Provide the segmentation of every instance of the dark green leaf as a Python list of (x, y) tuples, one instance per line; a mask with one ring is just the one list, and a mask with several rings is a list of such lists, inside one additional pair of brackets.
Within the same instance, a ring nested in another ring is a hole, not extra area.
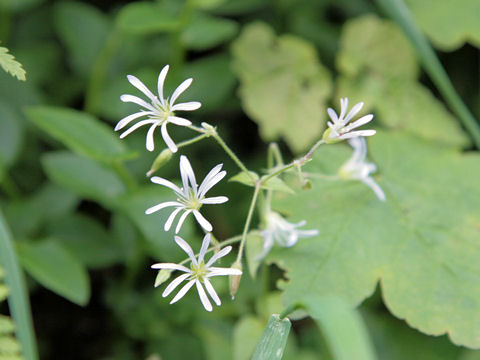
[(260, 360), (267, 359), (272, 360), (277, 359), (281, 359), (286, 345), (291, 325), (290, 319), (280, 319), (279, 315), (273, 314), (270, 318), (266, 328), (265, 329), (252, 357), (252, 360)]
[(149, 34), (161, 32), (169, 32), (177, 30), (180, 26), (180, 22), (175, 15), (166, 11), (166, 8), (153, 2), (133, 2), (124, 6), (118, 14), (116, 19), (118, 27), (127, 33), (138, 34)]

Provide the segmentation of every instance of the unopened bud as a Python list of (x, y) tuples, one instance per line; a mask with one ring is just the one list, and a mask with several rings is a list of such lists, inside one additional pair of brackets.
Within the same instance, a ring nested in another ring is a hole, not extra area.
[(156, 277), (154, 285), (155, 288), (159, 286), (170, 278), (171, 274), (171, 270), (163, 269), (159, 271)]
[(206, 122), (202, 122), (201, 125), (204, 129), (209, 131), (214, 130), (216, 129), (211, 125)]
[(312, 182), (309, 180), (307, 179), (303, 181), (302, 185), (302, 189), (305, 190), (311, 190), (312, 188)]
[[(229, 284), (230, 294), (233, 300), (236, 294), (237, 293), (241, 278), (242, 275), (230, 275), (229, 278)], [(231, 268), (236, 269), (242, 271), (242, 267), (241, 262), (237, 261), (233, 264), (232, 264)]]
[(146, 176), (149, 177), (163, 166), (171, 159), (172, 155), (173, 154), (171, 150), (167, 148), (160, 152), (160, 153), (155, 159), (152, 165), (150, 170), (147, 172)]

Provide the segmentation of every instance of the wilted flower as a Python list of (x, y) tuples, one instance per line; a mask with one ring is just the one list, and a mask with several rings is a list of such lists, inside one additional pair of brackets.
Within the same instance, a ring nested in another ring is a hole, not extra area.
[(224, 196), (205, 198), (205, 194), (226, 175), (226, 171), (221, 171), (223, 164), (216, 165), (206, 176), (202, 183), (198, 187), (194, 173), (189, 161), (186, 156), (182, 155), (180, 159), (180, 170), (183, 186), (184, 187), (180, 188), (168, 180), (158, 177), (152, 177), (151, 182), (168, 187), (174, 191), (177, 196), (177, 201), (172, 201), (161, 203), (150, 208), (145, 211), (147, 215), (167, 207), (175, 207), (176, 209), (172, 212), (164, 226), (165, 231), (169, 230), (176, 216), (179, 212), (184, 211), (177, 224), (175, 233), (178, 233), (186, 217), (192, 212), (200, 225), (208, 232), (212, 231), (212, 226), (198, 210), (205, 204), (220, 204), (229, 200)]
[(333, 122), (333, 123), (329, 121), (327, 124), (329, 128), (324, 132), (323, 137), (326, 143), (334, 143), (345, 139), (354, 138), (360, 136), (371, 136), (375, 134), (376, 130), (368, 130), (350, 131), (369, 122), (373, 119), (373, 115), (371, 114), (366, 115), (348, 125), (347, 125), (352, 119), (361, 109), (364, 103), (362, 102), (356, 104), (348, 114), (346, 114), (348, 107), (348, 98), (340, 98), (341, 106), (341, 111), (339, 117), (332, 108), (328, 108), (327, 112)]
[(353, 147), (354, 151), (351, 157), (339, 170), (339, 176), (344, 179), (360, 180), (374, 191), (377, 197), (382, 201), (386, 200), (385, 194), (381, 188), (370, 175), (378, 169), (375, 164), (366, 162), (367, 145), (364, 137), (358, 137), (349, 140), (349, 144)]
[(158, 97), (151, 92), (139, 79), (132, 75), (126, 76), (129, 82), (149, 98), (149, 103), (133, 95), (124, 94), (119, 98), (124, 102), (131, 102), (139, 105), (145, 109), (130, 115), (119, 121), (115, 128), (115, 131), (122, 129), (132, 121), (145, 116), (147, 119), (138, 122), (120, 135), (120, 138), (124, 138), (139, 127), (149, 124), (151, 125), (147, 133), (146, 142), (146, 148), (150, 151), (154, 151), (154, 131), (159, 125), (161, 128), (161, 133), (164, 140), (169, 149), (173, 152), (177, 152), (177, 147), (167, 132), (167, 124), (171, 123), (182, 126), (187, 126), (191, 125), (191, 121), (174, 115), (176, 111), (192, 111), (200, 108), (201, 102), (190, 102), (174, 104), (177, 99), (191, 84), (193, 80), (190, 78), (182, 82), (175, 90), (170, 98), (164, 98), (163, 91), (166, 76), (169, 69), (167, 64), (161, 71), (158, 78)]
[(168, 263), (158, 263), (151, 266), (152, 269), (159, 269), (178, 270), (186, 273), (174, 279), (166, 288), (162, 294), (163, 298), (167, 296), (183, 281), (188, 281), (180, 290), (172, 300), (170, 304), (174, 303), (181, 299), (193, 285), (196, 285), (199, 296), (204, 308), (208, 311), (212, 311), (212, 306), (202, 285), (204, 285), (208, 293), (214, 302), (220, 307), (221, 302), (209, 279), (214, 276), (229, 275), (241, 275), (242, 271), (238, 269), (216, 267), (210, 266), (220, 258), (225, 256), (231, 251), (232, 247), (228, 246), (224, 248), (212, 256), (209, 261), (205, 263), (204, 258), (210, 242), (211, 235), (208, 233), (204, 237), (200, 252), (196, 259), (192, 249), (186, 241), (175, 235), (175, 241), (187, 254), (191, 261), (190, 269), (180, 264)]
[(276, 242), (279, 246), (286, 247), (290, 247), (296, 244), (301, 237), (312, 237), (319, 234), (319, 230), (300, 230), (297, 228), (304, 226), (307, 222), (304, 220), (296, 223), (291, 223), (285, 220), (279, 213), (272, 211), (268, 211), (266, 218), (266, 229), (261, 232), (264, 241), (262, 252), (257, 256), (257, 260), (259, 260), (266, 256)]

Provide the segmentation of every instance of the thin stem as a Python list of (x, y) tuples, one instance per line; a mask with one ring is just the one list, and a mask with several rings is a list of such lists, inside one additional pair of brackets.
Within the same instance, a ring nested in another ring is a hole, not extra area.
[(480, 146), (480, 126), (460, 97), (453, 86), (447, 74), (431, 46), (424, 35), (418, 27), (403, 0), (375, 0), (398, 24), (402, 29), (416, 51), (426, 71), (429, 75), (443, 97), (451, 108), (456, 114), (470, 134), (478, 149)]
[(280, 315), (280, 320), (282, 320), (295, 311), (304, 307), (302, 305), (298, 303), (294, 303), (287, 307)]
[(233, 152), (218, 134), (216, 131), (212, 136), (232, 159), (242, 171), (243, 171), (253, 180), (255, 180), (246, 167), (241, 161)]
[(199, 135), (189, 140), (184, 141), (177, 144), (178, 149), (179, 148), (190, 145), (199, 141), (205, 138), (209, 137), (209, 135), (205, 133), (201, 135)]
[(268, 150), (267, 165), (269, 169), (273, 168), (275, 163), (280, 166), (284, 165), (282, 156), (279, 147), (277, 143), (270, 143)]
[(236, 261), (237, 263), (241, 263), (241, 261), (246, 240), (248, 231), (250, 224), (254, 211), (258, 196), (261, 187), (261, 183), (257, 182), (255, 186), (255, 188), (254, 192), (250, 206), (245, 224), (243, 231), (238, 253)]
[(122, 179), (124, 183), (130, 191), (134, 190), (137, 188), (137, 184), (135, 180), (126, 168), (124, 164), (123, 163), (118, 161), (114, 161), (113, 163), (112, 161), (112, 167)]
[[(219, 247), (221, 248), (226, 246), (237, 242), (241, 240), (242, 236), (243, 235), (237, 235), (222, 242), (218, 242), (218, 246), (213, 246), (207, 249), (206, 253), (212, 252), (213, 251)], [(190, 261), (190, 258), (187, 258), (178, 264), (183, 265), (189, 261)], [(198, 257), (199, 253), (198, 253), (194, 255), (196, 256), (194, 257)]]

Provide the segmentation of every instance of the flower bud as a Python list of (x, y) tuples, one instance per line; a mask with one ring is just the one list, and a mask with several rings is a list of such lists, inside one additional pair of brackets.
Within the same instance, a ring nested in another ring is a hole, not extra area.
[(311, 190), (312, 188), (312, 182), (310, 180), (306, 179), (305, 179), (302, 184), (302, 189), (305, 190)]
[(147, 172), (146, 176), (149, 177), (158, 170), (170, 160), (173, 154), (171, 150), (167, 148), (160, 152), (160, 153), (156, 158), (153, 163), (150, 170)]
[(342, 141), (342, 139), (340, 139), (337, 137), (334, 138), (330, 138), (330, 137), (332, 130), (331, 128), (327, 128), (323, 134), (322, 138), (325, 142), (327, 144), (332, 144), (337, 143)]
[(163, 269), (159, 271), (156, 277), (154, 285), (155, 288), (159, 286), (170, 278), (171, 274), (171, 270)]
[[(237, 293), (241, 278), (242, 275), (230, 275), (229, 278), (229, 284), (230, 294), (233, 300), (236, 294)], [(240, 261), (237, 261), (230, 267), (242, 271), (242, 266)]]

